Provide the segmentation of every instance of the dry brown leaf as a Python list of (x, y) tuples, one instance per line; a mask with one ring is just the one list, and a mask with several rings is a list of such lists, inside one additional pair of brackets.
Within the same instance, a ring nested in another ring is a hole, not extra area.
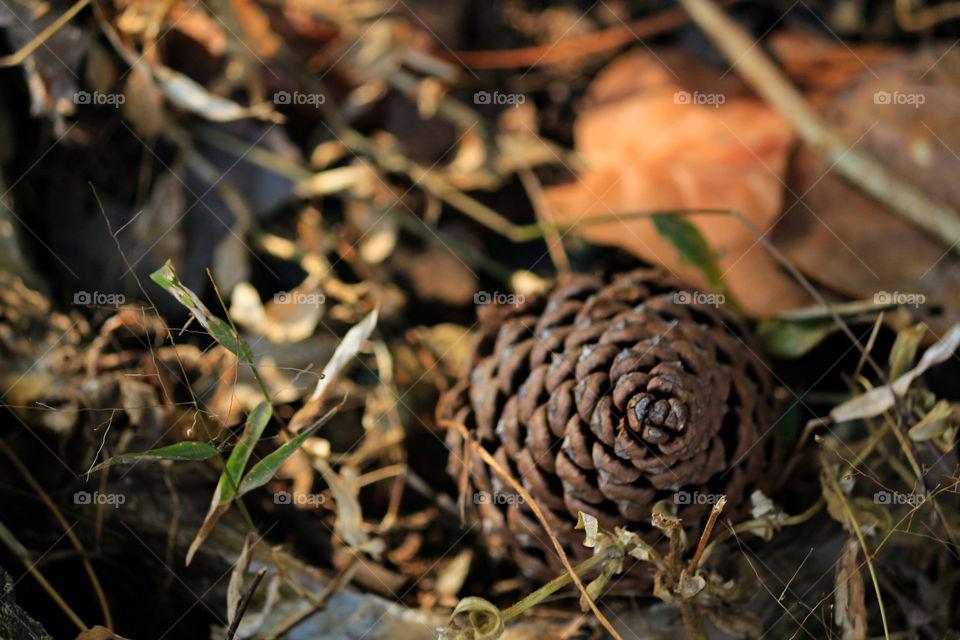
[[(792, 163), (788, 183), (791, 192), (802, 198), (789, 197), (783, 220), (778, 224), (771, 238), (789, 259), (814, 280), (851, 297), (872, 299), (875, 293), (902, 294), (906, 304), (923, 299), (918, 309), (941, 306), (947, 313), (929, 323), (934, 334), (940, 334), (958, 319), (956, 309), (960, 307), (960, 258), (919, 229), (826, 170), (829, 165), (803, 146)], [(905, 58), (863, 74), (863, 81), (840, 94), (824, 109), (824, 117), (841, 130), (845, 137), (889, 166), (895, 173), (936, 199), (960, 208), (960, 183), (954, 178), (960, 171), (960, 159), (952, 149), (960, 149), (960, 131), (954, 114), (960, 104), (960, 82), (949, 72), (949, 54), (937, 65), (938, 52)], [(918, 96), (922, 104), (894, 103)]]
[(863, 577), (857, 564), (857, 560), (860, 549), (859, 541), (852, 535), (845, 543), (837, 567), (835, 581), (835, 607), (834, 612), (836, 624), (841, 628), (841, 640), (862, 640), (866, 637), (867, 625), (864, 584)]
[(88, 46), (84, 77), (87, 86), (91, 92), (98, 92), (104, 94), (111, 92), (116, 84), (118, 77), (117, 63), (111, 51), (94, 39)]
[(283, 118), (274, 111), (272, 104), (264, 103), (245, 107), (231, 100), (212, 93), (203, 85), (186, 75), (163, 65), (152, 65), (151, 70), (157, 86), (171, 103), (182, 109), (216, 122), (230, 122), (247, 118), (259, 118), (279, 122)]
[(356, 574), (353, 579), (354, 584), (366, 590), (377, 593), (389, 598), (395, 598), (397, 593), (401, 592), (408, 580), (407, 576), (389, 569), (380, 562), (369, 559), (351, 549), (343, 547), (336, 547), (333, 553), (332, 562), (333, 566), (340, 570), (344, 570), (355, 562), (359, 565)]
[(166, 119), (162, 93), (147, 70), (139, 65), (131, 68), (125, 79), (123, 91), (125, 99), (122, 108), (124, 118), (129, 121), (138, 135), (148, 140), (155, 139), (164, 129), (166, 125)]
[(393, 259), (398, 271), (402, 273), (408, 278), (413, 289), (422, 300), (441, 301), (449, 304), (460, 305), (471, 303), (479, 284), (476, 274), (465, 264), (463, 260), (446, 248), (432, 244), (415, 251), (408, 248), (400, 248), (394, 254)]
[(851, 43), (837, 38), (824, 38), (805, 30), (787, 29), (773, 32), (767, 41), (778, 63), (793, 82), (799, 86), (812, 103), (821, 104), (831, 96), (833, 92), (846, 86), (854, 79), (872, 67), (892, 58), (897, 49), (884, 45)]
[(148, 429), (160, 428), (163, 423), (165, 413), (164, 408), (157, 396), (155, 387), (128, 376), (121, 376), (118, 381), (119, 390), (123, 408), (127, 415), (131, 425)]
[(337, 506), (337, 518), (335, 524), (335, 531), (349, 547), (361, 547), (367, 543), (369, 538), (363, 527), (362, 509), (357, 499), (359, 488), (356, 471), (349, 467), (343, 467), (339, 473), (334, 470), (323, 460), (317, 460), (317, 465), (330, 488)]
[(231, 4), (237, 18), (243, 27), (244, 35), (243, 41), (261, 58), (270, 59), (274, 57), (282, 44), (282, 40), (271, 29), (268, 15), (255, 3), (250, 0), (232, 0)]
[(274, 344), (301, 342), (312, 335), (325, 310), (325, 297), (314, 278), (308, 277), (304, 282), (290, 291), (278, 292), (271, 301), (264, 305), (254, 287), (247, 282), (240, 282), (232, 289), (230, 314), (237, 323), (253, 333), (265, 336)]
[[(313, 502), (307, 498), (312, 489), (314, 477), (314, 470), (311, 464), (310, 458), (304, 450), (298, 449), (285, 460), (276, 473), (275, 478), (292, 480), (291, 491), (293, 504), (302, 509), (313, 509)], [(318, 441), (326, 443), (326, 441), (314, 438), (314, 442)]]
[(95, 625), (95, 626), (79, 634), (76, 638), (76, 640), (127, 640), (127, 639), (114, 633), (109, 629), (100, 625)]
[(352, 358), (358, 354), (365, 340), (370, 336), (377, 324), (379, 312), (375, 310), (349, 330), (340, 343), (330, 360), (325, 366), (321, 377), (311, 396), (311, 400), (323, 399), (330, 385)]
[(226, 49), (226, 36), (220, 23), (206, 11), (188, 8), (187, 5), (173, 7), (170, 13), (170, 19), (174, 28), (204, 46), (211, 56), (216, 58), (224, 54)]
[[(703, 73), (702, 63), (681, 52), (665, 51), (653, 55), (646, 52), (629, 53), (610, 64), (589, 88), (590, 105), (577, 119), (574, 130), (576, 147), (590, 167), (575, 182), (547, 189), (548, 201), (557, 222), (566, 223), (607, 215), (697, 208), (737, 210), (762, 231), (771, 227), (780, 211), (783, 186), (781, 181), (793, 135), (783, 118), (748, 93), (732, 73), (718, 80), (719, 72)], [(807, 296), (786, 274), (782, 273), (751, 232), (731, 216), (702, 214), (689, 217), (716, 251), (729, 288), (750, 315), (762, 316), (809, 303)], [(595, 242), (622, 246), (649, 262), (661, 263), (686, 282), (706, 288), (706, 281), (696, 268), (682, 262), (675, 249), (658, 234), (647, 218), (582, 226), (581, 232)], [(682, 85), (673, 74), (680, 74)]]
[(191, 544), (186, 555), (185, 565), (189, 566), (196, 552), (204, 541), (209, 536), (220, 517), (230, 508), (231, 502), (221, 503), (220, 499), (221, 489), (219, 482), (212, 497), (209, 509), (199, 530)]
[(442, 568), (438, 573), (434, 590), (440, 598), (454, 598), (459, 592), (469, 574), (474, 554), (472, 549), (466, 549), (455, 556), (453, 560)]

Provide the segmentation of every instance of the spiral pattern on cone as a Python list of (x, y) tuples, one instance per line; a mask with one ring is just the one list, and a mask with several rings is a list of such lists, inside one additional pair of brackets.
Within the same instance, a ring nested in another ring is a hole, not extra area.
[[(659, 534), (650, 527), (651, 508), (659, 500), (672, 499), (694, 543), (711, 503), (696, 497), (726, 494), (731, 505), (724, 515), (734, 516), (754, 488), (768, 488), (768, 470), (777, 457), (770, 378), (765, 366), (748, 347), (745, 325), (725, 308), (702, 304), (653, 270), (637, 270), (609, 281), (582, 275), (561, 277), (535, 298), (515, 306), (481, 308), (481, 327), (472, 347), (468, 373), (442, 398), (437, 415), (465, 425), (541, 506), (553, 532), (575, 562), (591, 555), (574, 528), (579, 510), (596, 516), (605, 528), (626, 525), (654, 542)], [(493, 556), (509, 552), (522, 570), (531, 577), (548, 580), (563, 570), (547, 536), (527, 505), (494, 472), (473, 455), (470, 471), (475, 489), (474, 500)], [(449, 471), (458, 478), (464, 460), (461, 435), (451, 430)], [(617, 584), (628, 588), (645, 582), (628, 577)]]

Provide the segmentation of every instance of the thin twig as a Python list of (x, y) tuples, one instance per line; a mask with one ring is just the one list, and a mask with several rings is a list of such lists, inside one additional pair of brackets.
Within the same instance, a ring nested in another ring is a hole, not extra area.
[(537, 219), (540, 223), (545, 225), (545, 238), (550, 256), (558, 272), (567, 274), (570, 270), (570, 263), (563, 245), (563, 238), (556, 229), (552, 214), (550, 210), (549, 203), (540, 182), (530, 168), (525, 167), (518, 170), (518, 175), (530, 201)]
[(225, 640), (232, 640), (235, 636), (242, 618), (255, 592), (266, 573), (266, 568), (261, 568), (254, 577), (249, 588), (238, 604), (234, 617), (225, 635)]
[(362, 565), (362, 561), (359, 555), (354, 555), (349, 564), (342, 569), (334, 579), (330, 581), (315, 603), (303, 611), (295, 614), (285, 622), (281, 622), (281, 627), (275, 631), (271, 630), (266, 637), (277, 638), (282, 638), (298, 625), (325, 607), (329, 598), (351, 581)]
[(878, 315), (864, 350), (861, 355), (851, 377), (852, 380), (857, 380), (861, 373), (866, 360), (866, 355), (872, 351), (874, 345), (885, 316), (885, 312), (881, 311)]
[(709, 539), (717, 519), (727, 501), (725, 494), (715, 503), (712, 509), (707, 522), (704, 528), (694, 555), (689, 564), (687, 574), (694, 575), (701, 557)]
[[(704, 562), (722, 542), (739, 533), (752, 530), (758, 525), (765, 524), (765, 518), (759, 518), (742, 522), (721, 531), (714, 540), (709, 543), (702, 554), (700, 560)], [(799, 514), (785, 518), (776, 524), (780, 527), (793, 526), (808, 521), (826, 505), (825, 499), (821, 496), (812, 506)]]
[(13, 66), (21, 63), (55, 33), (74, 17), (81, 10), (89, 4), (91, 0), (80, 0), (44, 29), (26, 45), (16, 52), (7, 56), (0, 58), (0, 67)]

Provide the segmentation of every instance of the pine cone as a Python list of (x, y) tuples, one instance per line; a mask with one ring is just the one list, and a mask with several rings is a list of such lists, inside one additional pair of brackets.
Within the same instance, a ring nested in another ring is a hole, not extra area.
[[(480, 330), (472, 348), (468, 372), (441, 400), (437, 415), (465, 425), (542, 507), (553, 531), (574, 563), (587, 558), (593, 552), (582, 545), (583, 533), (574, 530), (579, 510), (594, 515), (606, 529), (626, 525), (653, 543), (662, 538), (650, 523), (652, 506), (664, 498), (676, 503), (691, 545), (696, 543), (713, 496), (728, 495), (724, 517), (741, 517), (753, 488), (767, 489), (777, 453), (770, 378), (766, 367), (749, 348), (744, 323), (721, 306), (710, 305), (649, 269), (620, 275), (610, 283), (585, 275), (561, 277), (535, 298), (516, 305), (481, 308)], [(550, 541), (530, 509), (514, 490), (473, 454), (470, 469), (476, 492), (466, 502), (476, 504), (491, 553), (496, 557), (508, 550), (525, 575), (545, 581), (564, 571)], [(640, 588), (649, 582), (648, 565), (634, 565), (618, 583), (619, 588)], [(450, 473), (459, 478), (464, 457), (460, 434), (450, 430)]]

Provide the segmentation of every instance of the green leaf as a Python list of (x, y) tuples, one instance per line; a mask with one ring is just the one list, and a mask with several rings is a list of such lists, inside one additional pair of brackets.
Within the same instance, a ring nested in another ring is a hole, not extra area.
[(168, 460), (205, 460), (216, 455), (217, 449), (208, 443), (192, 441), (185, 441), (173, 445), (138, 453), (127, 453), (112, 457), (89, 470), (91, 473), (108, 467), (115, 464), (128, 464), (143, 461)]
[(221, 503), (226, 503), (232, 500), (240, 483), (243, 473), (254, 447), (261, 436), (272, 415), (272, 406), (265, 401), (257, 405), (247, 418), (245, 429), (240, 439), (228, 458), (220, 480), (220, 494), (219, 499)]
[(718, 263), (716, 254), (708, 244), (696, 226), (684, 218), (669, 214), (654, 214), (652, 219), (658, 233), (669, 241), (678, 252), (684, 261), (696, 267), (702, 271), (711, 285), (719, 289), (724, 289), (723, 276)]
[(754, 338), (761, 348), (770, 355), (777, 358), (790, 359), (801, 357), (816, 346), (837, 327), (831, 318), (793, 321), (795, 320), (772, 319), (763, 321), (757, 328)]
[(195, 293), (181, 283), (169, 259), (166, 264), (150, 275), (151, 279), (166, 290), (185, 306), (210, 335), (223, 346), (238, 357), (247, 362), (252, 362), (252, 355), (248, 345), (228, 324), (218, 317), (212, 314)]
[(267, 483), (277, 471), (282, 463), (299, 448), (306, 438), (335, 415), (342, 405), (342, 402), (293, 439), (285, 443), (252, 467), (243, 479), (239, 487), (238, 495), (244, 495), (250, 491)]

